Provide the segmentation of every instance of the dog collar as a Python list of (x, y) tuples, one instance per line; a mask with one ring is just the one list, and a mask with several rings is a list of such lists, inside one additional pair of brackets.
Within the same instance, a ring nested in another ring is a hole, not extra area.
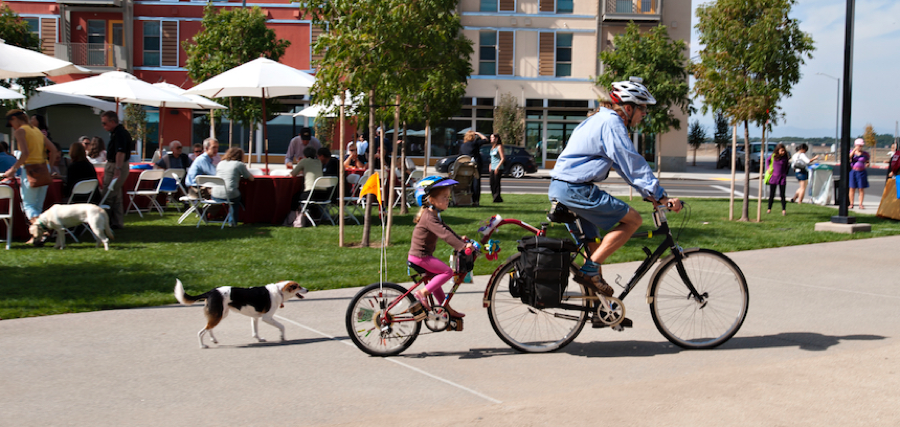
[(40, 217), (36, 223), (36, 224), (39, 228), (40, 229), (44, 231), (50, 231), (50, 229), (44, 224), (43, 223)]

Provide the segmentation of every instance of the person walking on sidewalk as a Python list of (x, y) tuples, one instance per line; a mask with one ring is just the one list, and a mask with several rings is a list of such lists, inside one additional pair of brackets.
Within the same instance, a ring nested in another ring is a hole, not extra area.
[(808, 145), (804, 143), (802, 143), (795, 154), (790, 159), (789, 164), (794, 168), (795, 174), (800, 186), (791, 199), (791, 203), (795, 202), (802, 204), (808, 184), (809, 175), (808, 168), (807, 170), (809, 164), (817, 159), (818, 155), (811, 158), (807, 157)]
[(772, 173), (767, 183), (769, 186), (769, 193), (767, 213), (771, 213), (771, 209), (774, 201), (775, 193), (777, 188), (780, 192), (782, 211), (782, 215), (786, 216), (786, 201), (785, 196), (787, 175), (790, 169), (789, 162), (789, 158), (784, 144), (778, 143), (771, 154), (766, 161), (766, 169), (772, 166)]

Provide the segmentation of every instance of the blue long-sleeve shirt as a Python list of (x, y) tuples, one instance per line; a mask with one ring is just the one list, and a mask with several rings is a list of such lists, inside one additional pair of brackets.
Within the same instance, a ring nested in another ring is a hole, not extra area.
[(195, 186), (195, 178), (199, 175), (216, 175), (216, 169), (211, 158), (206, 152), (194, 159), (187, 173), (185, 181), (186, 185), (191, 186)]
[(601, 108), (599, 112), (588, 118), (576, 127), (550, 175), (554, 179), (574, 183), (600, 182), (606, 179), (611, 168), (615, 167), (618, 172), (629, 184), (640, 192), (644, 198), (659, 200), (667, 195), (652, 170), (644, 158), (634, 149), (632, 141), (628, 137), (627, 129), (619, 116), (612, 110)]

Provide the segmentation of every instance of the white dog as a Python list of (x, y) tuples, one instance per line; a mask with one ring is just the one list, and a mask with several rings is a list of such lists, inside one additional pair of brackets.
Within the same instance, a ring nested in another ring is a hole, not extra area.
[(66, 247), (66, 233), (65, 229), (74, 227), (84, 223), (89, 226), (97, 240), (97, 248), (102, 241), (105, 250), (109, 250), (109, 240), (114, 237), (110, 227), (108, 214), (103, 209), (96, 205), (84, 203), (71, 205), (59, 204), (54, 205), (39, 216), (36, 222), (30, 225), (29, 232), (36, 239), (40, 239), (43, 232), (48, 231), (56, 231), (57, 236), (55, 248), (62, 249)]
[(197, 296), (192, 296), (185, 293), (182, 283), (177, 278), (174, 291), (175, 297), (181, 304), (190, 305), (199, 300), (206, 300), (204, 311), (207, 319), (207, 326), (198, 333), (200, 348), (207, 348), (203, 341), (204, 334), (208, 331), (213, 343), (219, 344), (211, 331), (219, 322), (227, 316), (229, 309), (247, 316), (251, 317), (252, 337), (261, 342), (266, 342), (258, 334), (258, 322), (260, 318), (265, 322), (279, 329), (281, 333), (281, 341), (285, 341), (285, 327), (273, 318), (277, 309), (283, 306), (283, 302), (294, 296), (303, 299), (302, 294), (308, 293), (307, 289), (292, 281), (284, 281), (259, 287), (245, 288), (226, 286), (219, 287)]

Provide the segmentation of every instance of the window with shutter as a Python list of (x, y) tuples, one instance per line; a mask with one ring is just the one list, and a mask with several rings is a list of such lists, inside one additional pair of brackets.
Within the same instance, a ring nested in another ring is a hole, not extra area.
[(554, 68), (555, 62), (555, 34), (550, 32), (541, 32), (539, 39), (539, 76), (554, 76), (555, 74)]
[[(324, 33), (324, 29), (320, 26), (313, 25), (311, 28), (311, 34), (310, 47), (314, 46), (319, 36)], [(311, 63), (310, 68), (314, 67), (318, 61), (321, 61), (324, 57), (324, 51), (318, 54), (311, 54)]]
[(540, 0), (539, 5), (539, 11), (542, 12), (548, 12), (552, 13), (555, 12), (555, 0)]
[(514, 75), (514, 61), (515, 57), (514, 52), (514, 32), (510, 31), (498, 31), (498, 38), (497, 71), (497, 75)]
[(42, 40), (42, 52), (47, 55), (51, 56), (55, 56), (55, 45), (57, 41), (57, 19), (53, 18), (41, 18), (41, 29), (40, 36)]
[(161, 66), (167, 66), (176, 67), (179, 65), (178, 60), (179, 53), (178, 40), (178, 22), (174, 21), (164, 21), (161, 26), (162, 32), (161, 59)]
[(502, 11), (515, 11), (515, 0), (499, 0), (499, 10)]

